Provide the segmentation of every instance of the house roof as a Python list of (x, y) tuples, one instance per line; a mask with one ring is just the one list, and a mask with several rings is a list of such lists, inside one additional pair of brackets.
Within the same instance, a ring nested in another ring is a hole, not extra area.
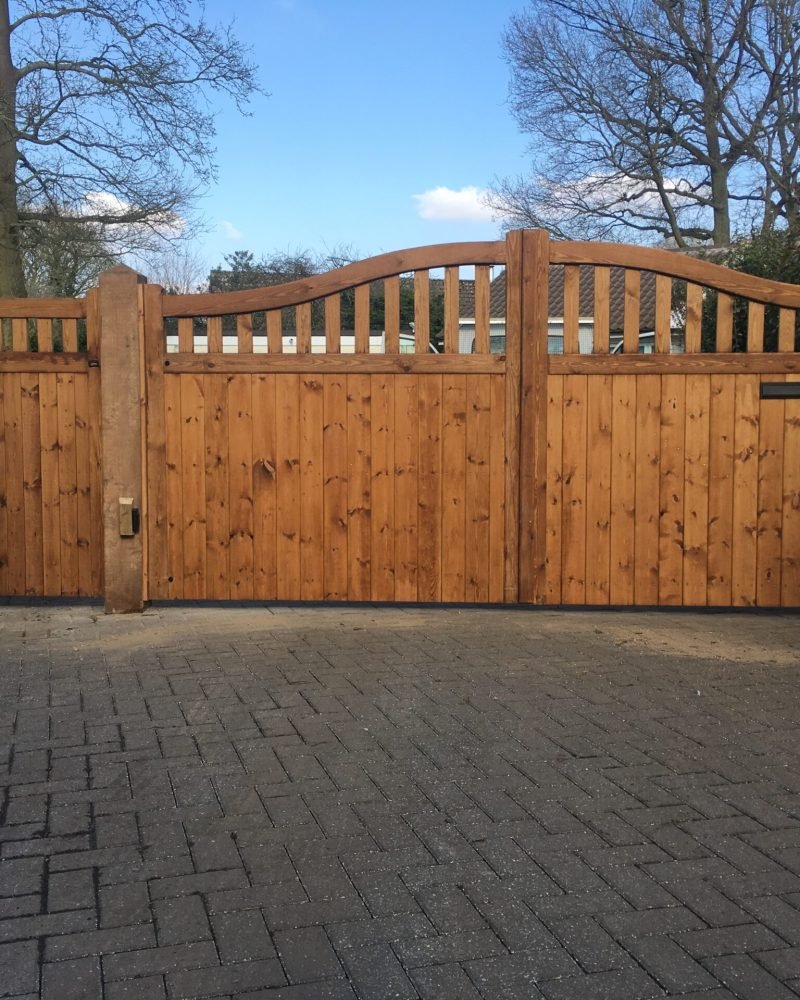
[[(610, 331), (622, 331), (624, 322), (624, 268), (610, 268)], [(655, 314), (655, 274), (643, 271), (641, 275), (640, 294), (640, 329), (653, 329)], [(563, 317), (564, 281), (564, 265), (551, 265), (549, 270), (548, 303), (548, 313), (551, 318)], [(579, 316), (592, 317), (594, 312), (594, 266), (582, 264), (579, 269)], [(490, 314), (492, 318), (505, 316), (506, 284), (506, 273), (504, 269), (492, 281), (490, 295)], [(469, 306), (469, 311), (461, 311), (462, 318), (471, 318), (475, 315), (474, 288), (471, 301), (465, 302), (462, 294), (462, 303)]]

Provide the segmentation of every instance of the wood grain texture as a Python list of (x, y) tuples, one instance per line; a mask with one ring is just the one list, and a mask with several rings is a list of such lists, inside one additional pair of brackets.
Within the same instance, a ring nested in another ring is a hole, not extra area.
[(546, 525), (545, 604), (562, 604), (562, 529), (563, 507), (563, 421), (564, 377), (550, 375), (548, 379), (548, 429), (546, 471), (547, 482)]
[[(22, 432), (23, 442), (23, 463), (21, 471), (23, 483), (25, 540), (25, 593), (29, 595), (39, 595), (43, 593), (44, 575), (43, 567), (42, 526), (41, 440), (40, 417), (39, 378), (35, 375), (22, 375), (20, 379)], [(77, 565), (76, 566), (73, 594), (78, 592)], [(74, 538), (70, 540), (77, 547), (77, 520), (76, 516)], [(74, 393), (72, 399), (72, 418), (74, 427)], [(74, 490), (77, 495), (77, 482)]]
[(460, 308), (459, 269), (455, 267), (449, 267), (445, 269), (444, 286), (444, 354), (457, 354), (459, 350), (459, 320)]
[[(442, 510), (441, 519), (441, 600), (460, 602), (465, 601), (466, 571), (466, 559), (464, 542), (466, 526), (466, 428), (467, 388), (465, 379), (459, 375), (442, 378), (441, 428), (442, 458), (440, 481)], [(423, 486), (423, 471), (420, 467), (420, 491)], [(422, 537), (420, 537), (420, 550), (424, 551)]]
[(638, 379), (636, 395), (636, 421), (635, 440), (636, 444), (635, 523), (634, 535), (635, 557), (634, 582), (635, 604), (644, 606), (657, 605), (659, 598), (659, 527), (661, 463), (661, 378)]
[(324, 454), (323, 465), (324, 571), (324, 596), (326, 600), (346, 601), (348, 593), (348, 455), (347, 436), (348, 430), (346, 377), (330, 374), (323, 379), (324, 408), (323, 443)]
[(660, 483), (660, 508), (658, 557), (659, 563), (658, 603), (662, 605), (680, 605), (683, 592), (684, 506), (684, 479), (686, 407), (686, 379), (682, 376), (669, 375), (662, 378), (660, 441), (661, 458), (659, 471)]
[(475, 268), (475, 354), (488, 354), (490, 350), (490, 267), (478, 264)]
[(370, 377), (371, 417), (371, 599), (375, 601), (393, 601), (395, 597), (395, 578), (394, 433), (394, 391), (396, 378), (384, 375), (374, 375)]
[(587, 490), (587, 408), (588, 385), (586, 376), (566, 376), (564, 380), (563, 451), (563, 468), (562, 589), (562, 601), (567, 604), (586, 604), (586, 543), (587, 533), (586, 512)]
[(300, 538), (301, 526), (300, 421), (300, 378), (296, 375), (285, 375), (275, 380), (275, 399), (277, 507), (276, 537), (277, 597), (281, 600), (299, 600), (301, 593), (301, 553)]
[(710, 376), (687, 376), (686, 381), (686, 400), (684, 494), (683, 580), (682, 603), (691, 606), (704, 606), (707, 602), (708, 538), (709, 519), (708, 514), (709, 456), (710, 432)]
[(587, 379), (587, 479), (586, 514), (586, 604), (608, 604), (610, 600), (610, 549), (612, 446), (612, 419), (613, 405), (612, 376)]
[(786, 401), (779, 399), (761, 400), (759, 431), (758, 518), (757, 584), (756, 588), (757, 604), (761, 607), (778, 607), (781, 600), (782, 542), (784, 458), (783, 454)]
[(490, 376), (479, 376), (469, 380), (467, 390), (466, 425), (465, 529), (463, 544), (465, 549), (465, 601), (484, 603), (489, 600), (490, 538), (489, 534), (491, 482), (490, 482), (492, 407)]
[(637, 460), (637, 380), (631, 375), (612, 376), (612, 426), (609, 559), (610, 568), (609, 599), (613, 605), (629, 605), (635, 602), (635, 548)]
[(765, 374), (800, 373), (800, 354), (754, 353), (733, 353), (729, 354), (614, 355), (604, 358), (588, 355), (563, 356), (554, 354), (549, 357), (549, 371), (553, 374), (621, 374), (650, 375), (673, 374)]
[(233, 600), (252, 600), (254, 596), (254, 500), (253, 477), (253, 416), (252, 409), (253, 375), (232, 376), (227, 385), (228, 439), (228, 463), (229, 561), (230, 595)]
[(610, 333), (610, 269), (606, 267), (595, 267), (594, 272), (594, 306), (593, 353), (607, 355), (609, 351)]
[[(424, 376), (418, 380), (417, 550), (417, 600), (431, 602), (443, 600), (444, 576), (443, 550), (449, 515), (446, 475), (448, 459), (457, 467), (460, 462), (463, 469), (463, 448), (457, 440), (454, 454), (447, 455), (448, 441), (445, 420), (445, 407), (451, 400), (445, 379), (435, 376)], [(463, 549), (463, 534), (459, 548)]]
[[(731, 601), (734, 606), (753, 607), (756, 603), (758, 516), (758, 495), (759, 387), (760, 381), (757, 376), (737, 376), (734, 389), (728, 392), (734, 406), (732, 451), (733, 457), (731, 525)], [(718, 434), (724, 429), (715, 427), (713, 432)], [(709, 601), (712, 596), (711, 583), (709, 589)], [(719, 598), (714, 594), (714, 604)]]
[(372, 514), (371, 485), (371, 413), (370, 380), (368, 375), (349, 375), (347, 380), (348, 462), (348, 599), (358, 601), (368, 601), (371, 594), (371, 518)]
[(238, 374), (244, 373), (345, 374), (485, 374), (503, 373), (506, 368), (506, 355), (439, 355), (431, 353), (388, 355), (370, 354), (325, 355), (321, 354), (301, 355), (269, 353), (249, 355), (226, 354), (212, 357), (207, 355), (170, 354), (165, 361), (166, 374), (207, 373)]
[(709, 606), (727, 606), (731, 603), (733, 512), (734, 440), (734, 407), (735, 385), (740, 380), (713, 374), (710, 379), (709, 463), (708, 532), (708, 589), (707, 598)]
[(395, 598), (399, 601), (416, 601), (418, 593), (418, 509), (419, 447), (418, 443), (419, 427), (419, 379), (415, 376), (405, 376), (397, 379), (395, 387), (395, 431), (394, 450), (395, 472), (395, 537), (394, 541), (395, 563)]
[(783, 456), (783, 514), (781, 538), (781, 605), (788, 608), (800, 606), (800, 460), (800, 400), (787, 400), (785, 404), (785, 414)]
[(301, 499), (300, 522), (301, 596), (302, 600), (321, 600), (324, 596), (324, 514), (323, 491), (324, 462), (323, 449), (324, 419), (324, 393), (322, 377), (306, 376), (300, 379), (300, 465)]
[(626, 355), (638, 356), (640, 324), (640, 271), (627, 268), (624, 275), (624, 305), (623, 328), (623, 350)]
[(414, 327), (415, 353), (419, 355), (428, 356), (430, 345), (430, 279), (428, 270), (417, 270), (414, 275), (414, 304), (415, 322)]

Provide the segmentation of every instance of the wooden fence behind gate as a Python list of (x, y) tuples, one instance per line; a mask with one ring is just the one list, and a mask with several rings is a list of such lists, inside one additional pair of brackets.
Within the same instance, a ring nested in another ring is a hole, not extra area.
[[(133, 610), (154, 599), (325, 600), (786, 607), (800, 605), (800, 389), (799, 287), (758, 279), (670, 252), (614, 245), (550, 242), (543, 231), (520, 231), (502, 241), (429, 247), (390, 254), (288, 285), (216, 295), (168, 296), (127, 269), (115, 268), (82, 300), (7, 300), (0, 302), (0, 595), (105, 595), (108, 610)], [(120, 515), (126, 496), (142, 515), (138, 534)], [(430, 352), (431, 325), (443, 322), (443, 353)], [(465, 321), (475, 333), (472, 346), (459, 333)]]

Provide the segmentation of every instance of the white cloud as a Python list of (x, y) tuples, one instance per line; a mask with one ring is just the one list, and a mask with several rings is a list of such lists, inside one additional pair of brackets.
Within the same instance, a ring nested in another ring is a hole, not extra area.
[(487, 205), (486, 198), (487, 192), (475, 186), (466, 186), (456, 190), (444, 186), (440, 186), (412, 196), (416, 200), (419, 217), (427, 220), (447, 221), (492, 222), (496, 217), (496, 212)]
[(237, 241), (242, 239), (243, 233), (235, 226), (227, 220), (222, 220), (218, 227), (226, 239), (233, 241)]

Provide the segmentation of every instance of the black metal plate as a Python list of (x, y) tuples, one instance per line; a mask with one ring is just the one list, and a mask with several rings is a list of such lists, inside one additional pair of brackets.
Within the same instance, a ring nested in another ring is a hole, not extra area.
[(762, 399), (800, 399), (800, 382), (762, 382), (760, 388), (760, 395)]

